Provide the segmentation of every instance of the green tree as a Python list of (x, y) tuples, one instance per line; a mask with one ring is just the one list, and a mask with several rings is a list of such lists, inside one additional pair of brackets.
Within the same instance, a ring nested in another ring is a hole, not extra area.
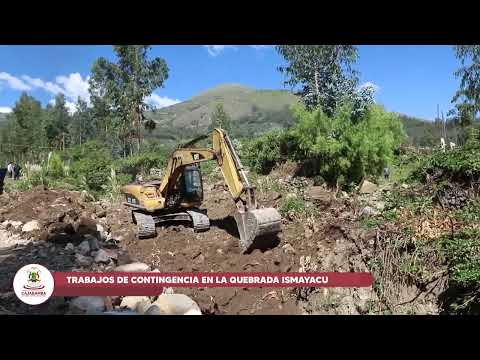
[(357, 88), (358, 82), (358, 74), (352, 67), (358, 57), (356, 46), (350, 45), (280, 45), (275, 47), (288, 65), (278, 67), (279, 71), (288, 77), (285, 84), (298, 89), (297, 93), (302, 99), (306, 106), (310, 110), (320, 107), (327, 116), (332, 116), (343, 99), (347, 98), (361, 108), (363, 107), (364, 97), (368, 102), (373, 96), (370, 88), (362, 88), (360, 93)]
[(62, 94), (58, 94), (55, 98), (54, 105), (48, 104), (45, 115), (45, 128), (47, 141), (49, 146), (59, 149), (64, 149), (68, 144), (68, 139), (69, 137), (68, 132), (70, 125), (71, 118), (68, 109), (67, 110), (65, 96)]
[(231, 129), (231, 120), (227, 113), (226, 113), (222, 104), (218, 103), (216, 106), (214, 111), (211, 116), (211, 129), (218, 128), (224, 129), (228, 132), (226, 133), (230, 133)]
[(7, 152), (10, 156), (21, 157), (28, 156), (37, 147), (43, 145), (44, 134), (42, 120), (42, 110), (40, 102), (25, 93), (23, 93), (15, 104), (11, 114), (7, 115), (7, 124), (2, 131), (2, 152)]
[(456, 92), (452, 100), (453, 103), (456, 103), (456, 107), (461, 121), (462, 127), (468, 127), (474, 122), (480, 109), (480, 45), (460, 45), (454, 47), (456, 57), (460, 60), (461, 64), (460, 68), (454, 74), (461, 79), (460, 83), (460, 87)]
[(73, 114), (69, 129), (70, 141), (71, 144), (81, 145), (87, 141), (95, 137), (96, 125), (94, 122), (93, 111), (92, 109), (88, 107), (87, 102), (78, 97), (76, 105), (76, 112)]
[(157, 87), (162, 87), (168, 76), (168, 68), (165, 60), (157, 57), (152, 60), (147, 59), (147, 53), (151, 46), (145, 45), (124, 45), (112, 47), (117, 57), (117, 62), (113, 63), (102, 57), (96, 60), (92, 68), (92, 75), (89, 81), (90, 85), (89, 89), (92, 100), (99, 110), (103, 101), (103, 110), (114, 116), (108, 120), (116, 120), (113, 125), (123, 142), (125, 156), (128, 143), (133, 138), (137, 138), (137, 150), (140, 151), (141, 139), (141, 124), (151, 129), (156, 125), (153, 121), (147, 121), (143, 113), (151, 107), (144, 101)]

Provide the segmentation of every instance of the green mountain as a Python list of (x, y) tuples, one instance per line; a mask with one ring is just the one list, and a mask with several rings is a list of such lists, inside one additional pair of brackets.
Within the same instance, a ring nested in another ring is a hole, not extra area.
[[(443, 135), (443, 128), (442, 123), (438, 123), (413, 117), (403, 114), (398, 114), (403, 124), (407, 137), (407, 141), (410, 145), (419, 146), (438, 146), (440, 143), (440, 139)], [(447, 137), (446, 141), (458, 142), (463, 135), (463, 130), (452, 122), (448, 122), (446, 125), (446, 133)]]
[(0, 113), (0, 128), (4, 126), (6, 123), (7, 118), (7, 114), (3, 113)]
[[(157, 123), (156, 129), (147, 137), (161, 140), (168, 143), (174, 143), (182, 139), (192, 138), (206, 132), (210, 123), (210, 117), (217, 103), (222, 103), (225, 110), (232, 120), (232, 132), (235, 137), (252, 137), (272, 129), (288, 127), (294, 123), (289, 107), (299, 99), (289, 91), (281, 90), (259, 90), (236, 84), (224, 84), (208, 90), (184, 102), (152, 112), (146, 115)], [(399, 114), (408, 137), (407, 143), (417, 146), (429, 146), (438, 143), (441, 135), (441, 127), (437, 126), (434, 122), (413, 117), (403, 114)]]
[(206, 91), (184, 102), (151, 112), (147, 116), (155, 121), (157, 125), (151, 136), (161, 139), (172, 140), (178, 137), (185, 138), (196, 136), (205, 132), (211, 123), (210, 116), (213, 112), (216, 105), (220, 102), (232, 121), (232, 133), (238, 137), (254, 136), (275, 128), (282, 128), (291, 125), (294, 120), (288, 108), (298, 99), (291, 92), (282, 90), (258, 90), (237, 84), (224, 84)]

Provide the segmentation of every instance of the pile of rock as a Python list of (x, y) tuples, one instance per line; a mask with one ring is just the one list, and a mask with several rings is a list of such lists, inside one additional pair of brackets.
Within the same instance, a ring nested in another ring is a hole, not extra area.
[(332, 192), (327, 190), (322, 186), (313, 186), (304, 192), (304, 200), (308, 201), (312, 201), (321, 205), (329, 206), (335, 199), (335, 194)]
[(163, 169), (159, 168), (151, 168), (149, 172), (149, 175), (152, 177), (159, 179), (161, 179), (163, 175)]
[[(171, 288), (164, 289), (161, 295), (152, 297), (144, 296), (106, 297), (83, 296), (72, 299), (69, 303), (69, 314), (98, 315), (203, 315), (197, 303), (187, 296), (183, 294), (175, 294)], [(151, 268), (146, 264), (137, 262), (123, 265), (115, 268), (114, 271), (119, 272), (150, 272)], [(158, 270), (153, 270), (153, 272), (158, 272)]]
[(297, 177), (289, 176), (285, 178), (280, 178), (278, 181), (282, 187), (286, 189), (289, 192), (303, 192), (305, 188), (306, 188), (311, 185), (311, 180), (305, 177)]
[(437, 193), (437, 197), (442, 207), (450, 210), (455, 209), (459, 209), (465, 206), (470, 200), (469, 192), (459, 187), (450, 186), (445, 189)]

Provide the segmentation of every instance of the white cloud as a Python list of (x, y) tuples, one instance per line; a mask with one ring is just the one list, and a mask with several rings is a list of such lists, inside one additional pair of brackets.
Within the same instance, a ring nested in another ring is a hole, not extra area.
[(31, 90), (31, 87), (25, 83), (25, 82), (20, 79), (5, 72), (0, 72), (0, 83), (1, 85), (2, 81), (6, 83), (9, 87), (15, 90), (20, 90), (22, 91), (27, 90)]
[(359, 89), (368, 88), (372, 88), (373, 92), (375, 93), (379, 91), (380, 90), (380, 86), (372, 82), (368, 81), (360, 85)]
[(176, 99), (172, 99), (167, 97), (163, 97), (158, 95), (154, 93), (151, 93), (153, 94), (146, 98), (146, 102), (155, 108), (161, 108), (173, 105), (178, 103), (182, 101)]
[(204, 45), (204, 47), (206, 47), (209, 54), (214, 57), (218, 55), (222, 52), (227, 49), (232, 49), (236, 50), (237, 48), (236, 46), (230, 45)]
[(66, 101), (65, 104), (71, 116), (73, 114), (77, 111), (76, 104), (76, 103), (68, 101)]
[(38, 78), (32, 78), (26, 75), (22, 76), (23, 80), (35, 88), (40, 88), (56, 95), (60, 93), (64, 94), (66, 98), (72, 101), (77, 101), (78, 97), (88, 102), (90, 98), (88, 90), (89, 85), (88, 83), (89, 77), (84, 78), (78, 73), (72, 73), (67, 76), (56, 76), (55, 83), (47, 81), (46, 82)]
[(268, 49), (272, 47), (272, 45), (248, 45), (251, 47), (256, 50), (261, 50)]
[(11, 113), (12, 111), (13, 110), (9, 107), (1, 107), (0, 105), (0, 113)]
[(79, 73), (72, 73), (68, 76), (59, 76), (56, 78), (56, 82), (61, 85), (62, 85), (65, 91), (65, 95), (75, 101), (76, 101), (78, 97), (88, 102), (90, 97), (88, 92), (89, 86), (89, 79), (88, 75), (85, 79), (85, 81)]
[[(21, 76), (21, 79), (4, 72), (0, 73), (0, 85), (4, 82), (11, 88), (17, 90), (30, 90), (41, 89), (50, 93), (56, 95), (61, 93), (65, 95), (66, 102), (65, 104), (71, 114), (77, 111), (75, 104), (79, 97), (90, 105), (89, 84), (89, 76), (83, 78), (80, 73), (71, 73), (67, 75), (61, 75), (56, 77), (54, 82), (49, 81), (45, 81), (39, 78), (33, 78), (27, 75)], [(154, 93), (146, 98), (146, 102), (156, 108), (160, 108), (172, 105), (181, 102), (180, 100), (163, 97)], [(9, 107), (1, 107), (2, 112), (8, 112)], [(52, 99), (48, 102), (53, 105), (56, 101)], [(218, 49), (214, 51), (223, 51)]]
[[(76, 104), (75, 102), (66, 100), (65, 102), (65, 106), (67, 109), (70, 115), (73, 115), (77, 110)], [(55, 98), (52, 98), (49, 102), (50, 105), (55, 105)]]

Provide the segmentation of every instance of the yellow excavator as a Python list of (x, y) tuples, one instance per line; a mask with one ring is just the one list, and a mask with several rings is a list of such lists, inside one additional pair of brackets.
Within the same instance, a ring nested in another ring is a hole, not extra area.
[(240, 160), (228, 135), (224, 130), (217, 128), (212, 131), (212, 148), (196, 148), (191, 146), (209, 136), (202, 136), (178, 147), (171, 155), (161, 181), (156, 181), (126, 185), (122, 189), (125, 199), (125, 205), (132, 207), (132, 221), (137, 224), (139, 238), (147, 238), (156, 236), (156, 225), (166, 223), (179, 221), (192, 223), (195, 232), (209, 230), (210, 222), (205, 210), (200, 209), (203, 199), (203, 185), (200, 164), (207, 161), (215, 160), (220, 168), (226, 185), (236, 205), (236, 211), (234, 215), (240, 238), (239, 246), (242, 254), (257, 247), (259, 240), (273, 236), (281, 232), (281, 216), (275, 208), (260, 208), (255, 197), (255, 187), (250, 184)]

